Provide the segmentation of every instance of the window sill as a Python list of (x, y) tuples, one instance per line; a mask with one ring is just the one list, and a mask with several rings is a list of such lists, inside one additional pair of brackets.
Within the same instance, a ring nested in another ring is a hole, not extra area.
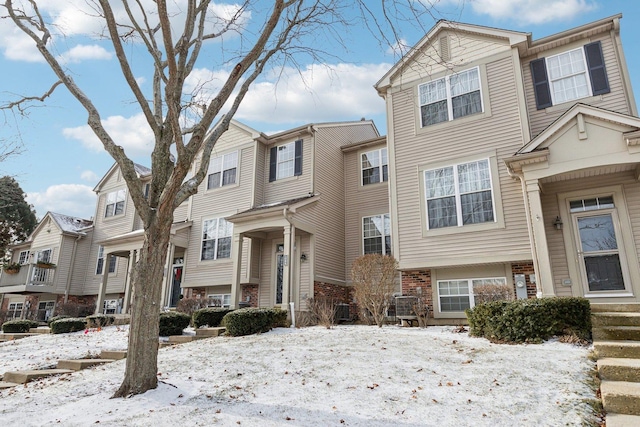
[(596, 95), (592, 96), (583, 98), (579, 98), (569, 101), (564, 102), (559, 104), (555, 104), (550, 107), (545, 108), (544, 111), (546, 113), (553, 113), (567, 110), (577, 103), (593, 104), (597, 104), (599, 102), (603, 100), (603, 95)]
[(211, 259), (202, 260), (201, 258), (200, 263), (215, 263), (219, 264), (232, 263), (233, 261), (231, 257), (227, 258)]
[(384, 185), (384, 186), (388, 187), (388, 181), (389, 180), (385, 181), (374, 183), (364, 185), (361, 181), (358, 189), (360, 190), (358, 191), (370, 191), (370, 189), (375, 189)]
[(473, 224), (460, 226), (450, 227), (446, 227), (434, 229), (429, 229), (423, 230), (422, 237), (428, 237), (449, 235), (466, 233), (487, 231), (492, 230), (505, 228), (503, 221), (498, 221), (489, 223)]
[(417, 135), (427, 132), (432, 132), (441, 130), (451, 126), (460, 125), (471, 122), (487, 118), (491, 116), (490, 112), (485, 111), (473, 114), (444, 122), (439, 123), (425, 126), (421, 126), (420, 117), (418, 117), (416, 136)]
[(273, 181), (268, 182), (268, 184), (274, 184), (281, 183), (298, 180), (301, 175), (295, 176), (296, 175), (288, 177), (277, 179)]
[(222, 192), (226, 190), (230, 190), (239, 187), (240, 183), (233, 183), (235, 184), (230, 184), (219, 187), (213, 188), (208, 188), (204, 191), (207, 193), (212, 192), (210, 193)]

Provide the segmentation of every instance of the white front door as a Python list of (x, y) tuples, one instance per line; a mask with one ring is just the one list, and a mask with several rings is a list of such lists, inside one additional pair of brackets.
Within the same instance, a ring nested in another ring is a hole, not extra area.
[(583, 199), (570, 202), (570, 207), (576, 242), (577, 254), (580, 272), (585, 295), (594, 296), (600, 294), (609, 296), (612, 294), (630, 291), (630, 282), (622, 239), (619, 226), (619, 221), (612, 197), (602, 197), (591, 199)]

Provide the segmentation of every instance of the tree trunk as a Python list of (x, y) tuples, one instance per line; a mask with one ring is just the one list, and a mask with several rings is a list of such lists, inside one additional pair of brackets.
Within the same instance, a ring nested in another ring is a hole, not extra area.
[(158, 213), (152, 216), (149, 226), (145, 227), (144, 242), (138, 263), (133, 272), (133, 297), (126, 363), (125, 377), (120, 387), (112, 397), (116, 398), (140, 394), (157, 387), (157, 356), (159, 344), (159, 315), (161, 307), (161, 292), (164, 275), (164, 270), (172, 220), (172, 212), (164, 212), (160, 208)]

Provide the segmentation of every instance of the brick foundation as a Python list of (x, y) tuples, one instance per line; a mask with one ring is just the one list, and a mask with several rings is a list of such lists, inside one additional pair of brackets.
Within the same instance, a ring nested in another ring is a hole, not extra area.
[[(519, 274), (524, 274), (526, 281), (527, 296), (529, 299), (536, 298), (537, 293), (536, 284), (530, 282), (530, 275), (535, 273), (533, 263), (529, 261), (523, 262), (511, 263), (512, 269), (512, 275)], [(514, 291), (515, 293), (515, 286)]]
[(314, 284), (314, 290), (313, 299), (318, 300), (326, 299), (336, 303), (349, 304), (349, 318), (355, 318), (358, 311), (357, 305), (354, 303), (353, 290), (351, 286), (331, 284), (324, 282), (316, 282)]
[(412, 271), (401, 271), (401, 285), (402, 295), (413, 295), (421, 297), (429, 310), (429, 317), (434, 318), (433, 295), (433, 289), (431, 281), (431, 274), (430, 270), (416, 270)]
[(259, 284), (242, 284), (241, 287), (241, 301), (245, 302), (249, 302), (251, 307), (258, 307), (259, 295)]

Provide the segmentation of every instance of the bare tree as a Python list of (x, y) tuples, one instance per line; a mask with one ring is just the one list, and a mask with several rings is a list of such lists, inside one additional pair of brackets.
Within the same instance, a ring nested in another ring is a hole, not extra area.
[[(87, 112), (87, 123), (119, 166), (144, 229), (144, 244), (132, 276), (133, 296), (129, 349), (124, 381), (113, 397), (122, 397), (142, 393), (157, 386), (157, 360), (159, 305), (164, 265), (174, 210), (196, 191), (206, 175), (212, 150), (217, 140), (227, 129), (250, 86), (267, 66), (299, 65), (300, 54), (319, 61), (329, 54), (313, 44), (317, 35), (343, 43), (342, 34), (352, 22), (346, 21), (347, 12), (360, 11), (360, 17), (372, 28), (381, 43), (397, 44), (401, 40), (395, 31), (386, 37), (386, 28), (397, 26), (397, 20), (414, 20), (431, 11), (430, 2), (398, 1), (383, 0), (374, 10), (366, 0), (240, 0), (229, 17), (216, 14), (212, 0), (185, 0), (169, 3), (165, 0), (122, 0), (118, 2), (103, 0), (87, 0), (88, 18), (102, 20), (105, 34), (115, 52), (122, 74), (154, 137), (151, 165), (152, 175), (148, 197), (144, 195), (132, 161), (105, 128), (97, 105), (75, 81), (73, 73), (55, 53), (53, 18), (42, 11), (37, 0), (4, 0), (6, 17), (31, 38), (57, 79), (42, 96), (25, 96), (4, 107), (23, 113), (32, 103), (44, 101), (61, 87), (65, 87)], [(233, 64), (227, 78), (212, 96), (203, 96), (202, 85), (188, 93), (185, 83), (204, 56), (204, 46), (210, 47), (217, 40), (216, 48), (221, 49), (219, 66)], [(129, 43), (143, 46), (153, 65), (152, 93), (146, 94), (136, 80), (132, 65), (132, 51), (141, 56), (140, 50), (126, 48)], [(240, 39), (231, 52), (223, 42), (233, 35)], [(243, 26), (249, 15), (252, 22), (251, 29)], [(379, 20), (371, 20), (382, 11)], [(211, 129), (216, 117), (219, 124)], [(172, 8), (178, 5), (179, 14)], [(193, 175), (186, 179), (193, 168)]]
[(354, 289), (354, 295), (357, 303), (361, 311), (365, 311), (367, 315), (372, 317), (378, 327), (382, 327), (387, 310), (391, 302), (393, 294), (395, 290), (395, 280), (398, 264), (394, 257), (389, 255), (371, 254), (367, 254), (356, 259), (353, 264), (351, 273)]

